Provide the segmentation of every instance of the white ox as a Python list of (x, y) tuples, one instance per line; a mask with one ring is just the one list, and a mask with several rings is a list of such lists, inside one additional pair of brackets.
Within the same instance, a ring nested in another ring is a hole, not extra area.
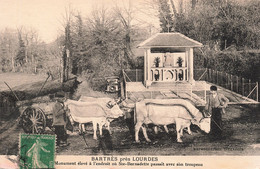
[[(92, 98), (91, 97), (92, 101), (87, 101), (79, 100), (81, 101), (69, 100), (69, 99), (64, 102), (65, 106), (69, 109), (72, 120), (79, 123), (79, 127), (82, 124), (89, 123), (93, 122), (93, 128), (94, 132), (93, 139), (97, 139), (97, 135), (96, 132), (97, 128), (97, 124), (99, 124), (99, 127), (100, 135), (102, 135), (102, 128), (105, 123), (106, 125), (107, 123), (109, 132), (110, 132), (109, 123), (108, 119), (114, 119), (123, 116), (123, 112), (120, 110), (119, 106), (115, 104), (110, 108), (106, 107), (107, 103), (107, 102), (103, 101), (110, 98)], [(111, 98), (110, 101), (112, 101)]]
[(141, 125), (148, 124), (152, 123), (156, 125), (161, 125), (176, 124), (177, 138), (177, 142), (182, 142), (181, 137), (183, 133), (183, 129), (188, 126), (188, 132), (190, 133), (189, 125), (192, 123), (196, 125), (200, 127), (199, 128), (209, 134), (210, 128), (210, 118), (204, 118), (202, 113), (192, 104), (188, 101), (183, 99), (146, 99), (148, 100), (143, 100), (135, 104), (135, 141), (140, 143), (138, 134), (141, 127), (142, 128), (144, 136), (147, 142), (151, 141), (147, 135), (146, 128)]
[[(107, 117), (105, 123), (103, 120), (98, 123), (101, 135), (102, 135), (102, 131), (103, 125), (106, 125), (109, 132), (111, 134), (110, 126), (110, 122), (114, 119), (122, 115), (123, 111), (119, 108), (118, 103), (122, 102), (121, 101), (120, 99), (114, 100), (116, 99), (106, 98), (100, 98), (85, 96), (81, 96), (79, 100), (79, 101), (84, 102), (93, 103), (97, 103), (107, 112), (111, 114), (111, 110), (116, 116), (117, 117)], [(78, 125), (80, 126), (78, 127), (82, 128), (82, 131), (85, 131), (85, 124), (83, 123)], [(118, 114), (119, 116), (117, 116)]]

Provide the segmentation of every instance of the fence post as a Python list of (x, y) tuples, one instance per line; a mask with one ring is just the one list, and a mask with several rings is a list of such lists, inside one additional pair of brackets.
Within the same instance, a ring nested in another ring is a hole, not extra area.
[(244, 94), (245, 91), (244, 90), (244, 83), (245, 79), (243, 77), (242, 79), (242, 94), (244, 97), (245, 92)]
[(211, 82), (214, 83), (215, 82), (214, 75), (214, 70), (212, 70), (211, 73)]
[(213, 84), (214, 80), (214, 70), (211, 69), (211, 81)]
[(225, 86), (228, 90), (228, 75), (229, 74), (225, 73), (226, 78), (226, 82)]
[(258, 103), (258, 92), (259, 92), (258, 88), (259, 86), (257, 81), (256, 84), (257, 85), (256, 92), (256, 97)]
[(221, 87), (222, 83), (222, 72), (220, 71), (218, 76), (219, 78), (219, 84)]
[(233, 78), (232, 73), (230, 79), (231, 77), (231, 91), (233, 91)]
[(248, 80), (249, 84), (248, 83), (249, 87), (248, 85), (249, 93), (251, 92), (251, 79)]
[(211, 71), (211, 69), (208, 69), (208, 79), (209, 83), (211, 79), (210, 77), (211, 73), (210, 75)]
[(210, 69), (210, 82), (212, 82), (212, 69)]
[(136, 83), (137, 81), (137, 76), (138, 78), (137, 73), (137, 69), (135, 69), (136, 75)]
[(209, 72), (207, 67), (206, 69), (206, 76), (205, 81), (209, 81), (209, 76), (208, 78)]
[(219, 85), (219, 81), (218, 77), (219, 79), (218, 75), (218, 71), (216, 71), (216, 78), (217, 82), (216, 80), (217, 85)]
[(236, 83), (237, 93), (239, 93), (239, 83), (238, 76), (236, 76)]
[(231, 80), (232, 82), (231, 75), (231, 74), (228, 74), (228, 89), (231, 90), (231, 82), (232, 84)]
[(221, 72), (221, 86), (224, 86), (224, 72)]
[(204, 99), (206, 102), (206, 82), (204, 82)]

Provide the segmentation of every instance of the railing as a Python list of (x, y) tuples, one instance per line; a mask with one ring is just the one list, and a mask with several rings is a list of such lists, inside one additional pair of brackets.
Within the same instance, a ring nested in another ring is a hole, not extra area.
[(127, 84), (126, 86), (127, 80), (126, 81), (127, 77), (126, 78), (127, 74), (125, 72), (125, 70), (122, 70), (122, 75), (123, 77), (121, 85), (120, 83), (121, 87), (121, 97), (123, 98), (127, 98), (127, 86), (126, 88)]
[[(258, 82), (253, 82), (249, 79), (244, 78), (234, 75), (223, 72), (217, 71), (210, 69), (202, 68), (204, 69), (194, 69), (194, 80), (199, 81), (206, 81), (220, 86), (230, 90), (248, 98), (252, 99), (258, 102), (259, 100), (259, 93)], [(187, 81), (188, 79), (188, 73), (187, 68), (175, 68), (157, 67), (155, 68), (151, 68), (151, 73), (150, 77), (152, 81), (171, 81), (175, 82), (182, 81)], [(135, 69), (133, 70), (125, 70), (123, 71), (124, 83), (128, 82), (142, 82), (144, 79), (144, 71), (141, 69)], [(180, 72), (183, 72), (183, 77), (180, 77)], [(155, 74), (157, 74), (157, 76), (155, 79)], [(126, 93), (126, 87), (125, 89), (125, 95)], [(158, 76), (159, 73), (159, 78)]]
[(126, 79), (125, 78), (126, 82), (143, 82), (144, 78), (144, 71), (141, 69), (131, 69), (129, 70), (123, 70), (124, 75)]
[(157, 67), (155, 68), (151, 68), (151, 73), (150, 80), (153, 81), (176, 81), (174, 82), (181, 81), (187, 81), (188, 79), (188, 71), (186, 67), (184, 68), (176, 68), (170, 67), (172, 68), (161, 67)]
[[(127, 87), (126, 83), (129, 82), (140, 82), (144, 80), (143, 77), (144, 72), (140, 69), (135, 69), (133, 70), (124, 70), (122, 71), (123, 77), (123, 81), (122, 86), (123, 90), (120, 92), (125, 95), (123, 96), (126, 98), (131, 98), (137, 101), (139, 97), (140, 98), (164, 98), (171, 97), (173, 96), (168, 96), (167, 91), (166, 93), (164, 92), (167, 87), (169, 88), (169, 86), (165, 85), (163, 84), (165, 83), (159, 83), (155, 84), (154, 88), (156, 88), (156, 85), (158, 85), (158, 88), (162, 89), (162, 91), (156, 90), (152, 90), (142, 91), (141, 93), (137, 92), (127, 92)], [(172, 87), (169, 92), (175, 94), (175, 96), (183, 98), (183, 94), (182, 96), (183, 93), (189, 94), (185, 96), (185, 97), (191, 100), (196, 100), (199, 98), (196, 98), (193, 92), (193, 85), (189, 83), (182, 83), (184, 84), (176, 83), (172, 83)], [(166, 72), (170, 70), (173, 73), (175, 73), (175, 79), (173, 79), (169, 82), (189, 80), (188, 79), (188, 75), (187, 68), (164, 68), (166, 67), (160, 68), (152, 68), (152, 71), (157, 71), (155, 70), (161, 71), (162, 75), (160, 80), (162, 81), (163, 77), (166, 78), (165, 76)], [(201, 87), (200, 96), (203, 101), (207, 100), (206, 99), (206, 90), (205, 84), (207, 83), (203, 83)], [(181, 79), (177, 76), (180, 71), (186, 72), (183, 75), (183, 79)], [(167, 82), (168, 79), (164, 80)]]
[(258, 95), (259, 97), (258, 82), (252, 82), (251, 79), (248, 79), (227, 73), (205, 68), (206, 69), (195, 69), (194, 72), (194, 79), (199, 81), (200, 80), (208, 81), (209, 82), (213, 83), (230, 90), (248, 98), (255, 100), (258, 102), (259, 100)]

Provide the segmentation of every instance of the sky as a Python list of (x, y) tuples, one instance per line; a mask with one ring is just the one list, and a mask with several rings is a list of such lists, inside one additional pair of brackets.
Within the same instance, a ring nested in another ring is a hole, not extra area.
[[(153, 16), (149, 15), (145, 15), (142, 11), (152, 6), (152, 3), (144, 5), (143, 2), (152, 2), (152, 0), (0, 0), (0, 31), (5, 28), (10, 28), (14, 29), (18, 28), (22, 26), (28, 29), (32, 28), (37, 30), (39, 34), (40, 39), (48, 43), (56, 39), (63, 29), (62, 24), (62, 16), (64, 15), (66, 7), (71, 6), (72, 9), (80, 11), (83, 17), (88, 16), (93, 9), (103, 6), (108, 9), (118, 4), (118, 6), (128, 5), (130, 1), (132, 5), (135, 9), (135, 17), (138, 16), (138, 23), (141, 27), (142, 24), (152, 24), (153, 28), (159, 30), (159, 22), (158, 18), (152, 18)], [(179, 0), (174, 0), (176, 7)], [(235, 0), (242, 2), (250, 0)], [(189, 2), (190, 4), (190, 0), (183, 0)]]
[[(116, 4), (122, 5), (122, 2), (129, 4), (129, 0), (0, 0), (0, 30), (6, 28), (11, 28), (15, 29), (18, 27), (22, 26), (29, 29), (32, 28), (38, 30), (39, 35), (42, 40), (46, 42), (50, 42), (56, 39), (59, 33), (62, 29), (62, 16), (64, 15), (66, 7), (70, 6), (74, 9), (80, 11), (83, 16), (88, 16), (92, 10), (98, 6), (103, 6), (108, 9)], [(135, 0), (131, 0), (132, 5), (136, 5), (141, 1)]]

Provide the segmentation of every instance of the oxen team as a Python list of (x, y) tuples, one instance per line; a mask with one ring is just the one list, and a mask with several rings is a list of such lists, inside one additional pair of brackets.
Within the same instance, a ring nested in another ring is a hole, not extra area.
[[(177, 142), (182, 142), (181, 137), (183, 134), (183, 129), (187, 128), (188, 133), (191, 134), (190, 125), (193, 124), (198, 126), (202, 130), (208, 134), (210, 130), (210, 118), (204, 117), (203, 113), (198, 110), (191, 102), (183, 99), (147, 99), (136, 102), (134, 109), (135, 137), (135, 141), (139, 143), (139, 131), (141, 127), (146, 141), (150, 142), (146, 130), (145, 124), (149, 124), (151, 123), (157, 126), (163, 126), (168, 133), (167, 125), (171, 124), (175, 124), (176, 128), (177, 136)], [(124, 105), (122, 100), (116, 100), (109, 98), (98, 98), (82, 96), (78, 101), (72, 100), (67, 99), (64, 103), (71, 121), (72, 123), (76, 122), (79, 123), (79, 127), (82, 132), (85, 130), (84, 124), (88, 123), (92, 123), (94, 132), (93, 137), (95, 139), (97, 139), (97, 126), (99, 126), (100, 135), (102, 135), (102, 130), (103, 126), (107, 126), (108, 131), (111, 135), (110, 126), (110, 122), (115, 119), (124, 116), (124, 112), (120, 109), (119, 104)], [(155, 133), (157, 130), (155, 127)]]

